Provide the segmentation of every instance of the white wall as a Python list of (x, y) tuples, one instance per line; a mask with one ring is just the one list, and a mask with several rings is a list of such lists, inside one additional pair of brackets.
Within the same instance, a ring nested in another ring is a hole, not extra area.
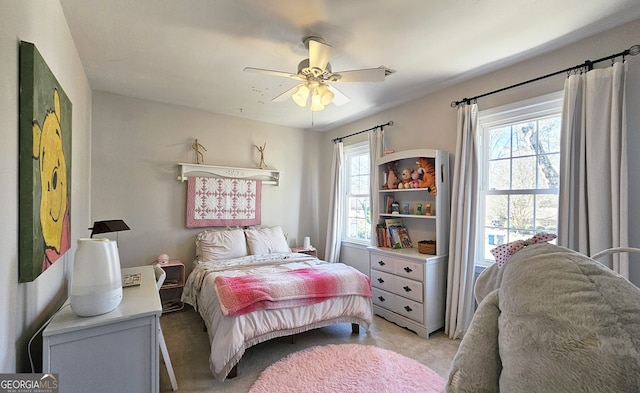
[(258, 168), (260, 156), (254, 145), (266, 145), (264, 157), (269, 169), (281, 170), (280, 186), (263, 185), (262, 194), (262, 225), (281, 225), (288, 235), (290, 246), (301, 244), (304, 236), (317, 237), (317, 224), (313, 223), (316, 189), (313, 185), (316, 148), (317, 133), (270, 125), (228, 116), (224, 116), (187, 108), (131, 98), (104, 92), (94, 92), (93, 112), (92, 165), (92, 220), (122, 218), (132, 229), (117, 235), (122, 266), (132, 266), (152, 263), (161, 252), (181, 260), (189, 267), (195, 256), (194, 242), (196, 234), (205, 229), (186, 229), (186, 183), (178, 181), (179, 163), (195, 163), (195, 153), (191, 148), (195, 138), (205, 147), (204, 164), (252, 168)]
[[(75, 247), (75, 241), (89, 218), (90, 170), (90, 126), (91, 92), (59, 3), (55, 1), (2, 0), (0, 7), (0, 103), (0, 116), (3, 120), (0, 130), (2, 141), (0, 145), (0, 177), (4, 181), (0, 191), (0, 207), (3, 223), (0, 227), (0, 339), (0, 373), (30, 372), (26, 345), (31, 336), (67, 297), (67, 280)], [(32, 282), (18, 285), (18, 131), (18, 79), (18, 45), (20, 40), (33, 42), (72, 102), (73, 108), (72, 130), (71, 229), (72, 247), (63, 258)], [(41, 369), (41, 340), (35, 340), (36, 368)]]
[[(624, 50), (640, 42), (640, 19), (630, 23), (535, 58), (503, 69), (444, 89), (408, 104), (402, 105), (336, 129), (322, 135), (320, 157), (330, 156), (333, 138), (345, 135), (393, 120), (396, 125), (385, 129), (386, 148), (398, 151), (419, 147), (426, 147), (448, 151), (454, 155), (456, 142), (456, 110), (449, 107), (452, 101), (481, 94), (583, 63), (587, 59), (595, 60)], [(629, 208), (630, 242), (632, 246), (640, 247), (640, 207), (633, 196), (640, 194), (640, 155), (634, 153), (640, 150), (640, 95), (640, 56), (628, 57), (629, 71), (627, 82), (628, 140), (629, 160), (629, 182), (630, 204)], [(564, 89), (565, 74), (547, 79), (478, 100), (480, 110), (486, 109)], [(350, 247), (342, 260), (354, 265), (361, 265), (369, 255), (364, 251), (356, 252)], [(630, 265), (630, 280), (640, 286), (640, 255), (632, 253)], [(326, 197), (321, 200), (321, 227), (326, 227), (328, 201)], [(365, 140), (366, 136), (359, 136), (343, 140), (347, 145)], [(321, 184), (329, 185), (328, 167), (322, 174)]]

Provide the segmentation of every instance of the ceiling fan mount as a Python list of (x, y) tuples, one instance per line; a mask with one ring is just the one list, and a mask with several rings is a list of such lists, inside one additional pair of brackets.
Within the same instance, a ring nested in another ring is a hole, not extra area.
[(349, 98), (329, 83), (338, 82), (380, 82), (384, 80), (389, 70), (385, 67), (344, 71), (333, 73), (329, 59), (332, 48), (320, 36), (306, 36), (301, 40), (309, 52), (309, 57), (299, 62), (296, 73), (277, 71), (247, 67), (243, 68), (245, 72), (252, 72), (274, 76), (286, 77), (303, 82), (271, 100), (277, 102), (290, 97), (300, 106), (305, 107), (310, 94), (312, 98), (312, 110), (321, 110), (332, 101), (336, 105), (341, 105), (349, 101)]
[(302, 41), (306, 49), (309, 49), (309, 42), (311, 41), (315, 41), (326, 45), (326, 42), (322, 37), (318, 36), (310, 35), (302, 38)]
[[(316, 67), (310, 67), (310, 61), (308, 58), (301, 61), (298, 65), (298, 71), (297, 75), (304, 76), (308, 81), (310, 77), (320, 80), (324, 82), (336, 82), (340, 80), (341, 76), (337, 74), (332, 73), (331, 65), (328, 61), (324, 69), (320, 69)], [(304, 78), (299, 78), (302, 80)]]

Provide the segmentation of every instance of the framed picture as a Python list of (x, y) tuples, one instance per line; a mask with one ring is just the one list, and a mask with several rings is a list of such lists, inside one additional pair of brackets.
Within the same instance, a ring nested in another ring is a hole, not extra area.
[(72, 104), (57, 80), (36, 48), (34, 44), (22, 41), (20, 45), (19, 152), (19, 282), (31, 282), (69, 250), (71, 232), (70, 221)]

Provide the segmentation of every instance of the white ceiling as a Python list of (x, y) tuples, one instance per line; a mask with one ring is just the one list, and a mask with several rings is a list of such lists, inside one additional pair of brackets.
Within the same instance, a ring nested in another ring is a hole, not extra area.
[[(181, 0), (60, 0), (76, 46), (93, 89), (178, 105), (285, 126), (323, 131), (369, 115), (452, 84), (536, 55), (640, 17), (640, 0), (630, 0)], [(271, 102), (273, 98), (297, 84), (293, 79), (242, 72), (245, 66), (296, 73), (299, 62), (309, 56), (301, 38), (309, 35), (320, 36), (333, 47), (330, 59), (334, 72), (383, 66), (396, 71), (380, 83), (335, 83), (336, 87), (352, 99), (342, 106), (329, 105), (324, 111), (312, 113), (308, 108), (300, 108), (293, 101)]]

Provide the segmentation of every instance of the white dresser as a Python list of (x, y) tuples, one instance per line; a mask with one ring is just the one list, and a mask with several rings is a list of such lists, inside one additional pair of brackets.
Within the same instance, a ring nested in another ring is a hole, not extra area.
[(447, 257), (419, 254), (414, 249), (396, 250), (376, 249), (370, 249), (370, 274), (372, 289), (374, 313), (401, 326), (406, 327), (414, 331), (423, 338), (428, 338), (428, 335), (444, 326), (444, 311), (446, 291)]
[(77, 317), (67, 302), (64, 307), (43, 332), (43, 373), (57, 373), (60, 392), (159, 392), (158, 320), (162, 312), (162, 308), (153, 269), (150, 265), (123, 269), (121, 274), (142, 273), (141, 285), (123, 288), (123, 299), (119, 306), (109, 313), (92, 317)]

